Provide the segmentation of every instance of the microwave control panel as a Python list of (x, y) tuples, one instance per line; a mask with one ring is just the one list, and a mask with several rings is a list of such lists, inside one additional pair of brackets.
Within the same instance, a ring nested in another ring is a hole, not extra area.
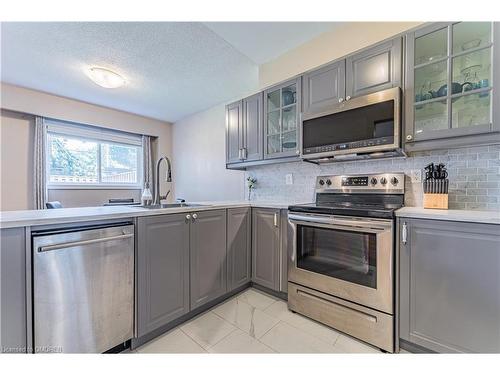
[(320, 146), (308, 147), (303, 147), (303, 153), (304, 155), (337, 151), (348, 150), (360, 150), (366, 147), (370, 147), (375, 146), (391, 144), (394, 142), (394, 136), (388, 136), (374, 139), (345, 143), (325, 145)]

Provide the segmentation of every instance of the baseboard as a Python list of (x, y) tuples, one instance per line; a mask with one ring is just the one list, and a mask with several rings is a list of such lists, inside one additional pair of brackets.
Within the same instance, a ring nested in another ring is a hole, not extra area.
[(272, 289), (262, 286), (253, 282), (252, 281), (251, 286), (266, 293), (276, 297), (285, 301), (289, 300), (288, 299), (288, 294), (284, 292), (276, 291)]
[(433, 351), (421, 346), (420, 345), (409, 342), (403, 339), (400, 339), (399, 342), (400, 349), (403, 349), (411, 353), (420, 354), (434, 354), (437, 353)]

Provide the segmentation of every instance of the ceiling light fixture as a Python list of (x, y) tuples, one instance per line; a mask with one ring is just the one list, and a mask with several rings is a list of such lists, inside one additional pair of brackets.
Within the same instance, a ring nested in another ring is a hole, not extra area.
[(106, 88), (117, 88), (122, 86), (126, 83), (126, 79), (119, 74), (110, 70), (104, 68), (96, 67), (92, 67), (88, 69), (87, 76), (95, 83), (100, 86)]

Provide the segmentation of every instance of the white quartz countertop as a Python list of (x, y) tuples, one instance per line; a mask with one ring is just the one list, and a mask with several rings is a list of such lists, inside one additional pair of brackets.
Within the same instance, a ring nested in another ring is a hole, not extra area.
[(204, 206), (155, 209), (147, 209), (136, 206), (109, 206), (91, 207), (33, 210), (4, 211), (0, 212), (0, 228), (8, 228), (41, 225), (57, 224), (97, 220), (128, 218), (166, 214), (211, 210), (225, 208), (248, 207), (279, 208), (287, 208), (290, 203), (259, 201), (219, 201), (217, 202), (188, 202), (191, 204), (201, 204)]
[[(209, 201), (205, 202), (189, 202), (193, 204), (199, 204), (203, 206), (156, 209), (147, 209), (136, 206), (107, 206), (57, 209), (45, 210), (30, 210), (4, 211), (0, 212), (0, 228), (8, 228), (28, 226), (60, 224), (66, 223), (98, 220), (131, 218), (138, 217), (218, 209), (244, 207), (254, 207), (286, 209), (289, 205), (299, 203), (299, 202), (250, 201)], [(401, 217), (456, 221), (479, 223), (500, 224), (500, 212), (492, 211), (446, 210), (427, 209), (416, 207), (404, 207), (396, 211), (396, 216)]]
[(456, 221), (477, 223), (500, 224), (500, 212), (496, 211), (486, 211), (464, 210), (449, 210), (427, 209), (419, 207), (404, 207), (396, 211), (396, 216), (400, 217), (428, 219), (452, 221)]

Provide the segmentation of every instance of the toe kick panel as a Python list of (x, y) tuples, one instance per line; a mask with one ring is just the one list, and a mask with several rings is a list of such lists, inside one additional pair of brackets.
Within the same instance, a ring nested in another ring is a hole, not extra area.
[(331, 327), (355, 337), (389, 352), (394, 352), (394, 320), (392, 315), (387, 314), (358, 305), (293, 283), (288, 282), (288, 306), (291, 310), (302, 314)]

